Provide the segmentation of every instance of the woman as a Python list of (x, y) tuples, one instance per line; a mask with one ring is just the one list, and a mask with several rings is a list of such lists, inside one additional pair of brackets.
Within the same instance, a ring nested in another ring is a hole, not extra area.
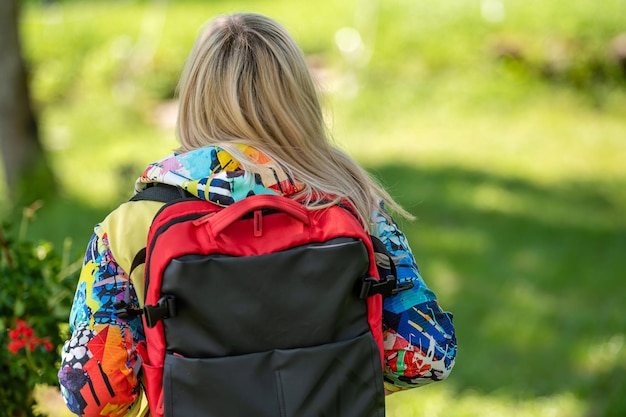
[[(149, 184), (162, 183), (180, 187), (197, 197), (225, 207), (254, 194), (278, 194), (302, 201), (309, 210), (319, 210), (347, 198), (358, 212), (363, 228), (380, 239), (395, 258), (399, 284), (413, 283), (413, 287), (385, 300), (383, 309), (385, 380), (386, 394), (445, 379), (453, 366), (456, 354), (456, 340), (450, 314), (441, 310), (434, 295), (423, 282), (405, 237), (386, 211), (385, 206), (406, 217), (410, 217), (356, 162), (329, 142), (315, 86), (301, 52), (287, 32), (270, 18), (253, 14), (235, 14), (214, 19), (198, 38), (183, 71), (179, 86), (180, 105), (177, 124), (177, 135), (182, 147), (177, 152), (148, 166), (136, 183), (135, 191), (139, 192)], [(64, 399), (74, 413), (84, 416), (135, 416), (141, 407), (140, 361), (135, 347), (145, 338), (140, 318), (125, 320), (115, 316), (115, 301), (121, 299), (128, 286), (133, 305), (142, 305), (144, 294), (141, 266), (128, 276), (134, 255), (144, 247), (149, 226), (162, 203), (146, 201), (124, 203), (96, 226), (88, 247), (70, 318), (71, 337), (64, 346), (59, 378)]]

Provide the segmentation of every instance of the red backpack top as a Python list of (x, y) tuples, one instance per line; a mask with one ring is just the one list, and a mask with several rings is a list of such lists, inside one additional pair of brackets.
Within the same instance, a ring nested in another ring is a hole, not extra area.
[[(176, 198), (160, 196), (167, 187), (158, 186), (140, 193), (135, 199), (169, 201), (157, 214), (150, 228), (144, 258), (146, 295), (144, 313), (145, 342), (141, 342), (138, 350), (142, 358), (147, 398), (153, 417), (234, 416), (274, 417), (309, 416), (333, 416), (350, 417), (385, 416), (382, 367), (382, 293), (397, 292), (393, 275), (380, 281), (374, 246), (383, 245), (371, 239), (351, 211), (337, 205), (318, 210), (310, 210), (290, 198), (274, 195), (251, 196), (226, 208), (195, 198)], [(122, 301), (117, 312), (120, 316), (142, 313), (129, 310)]]

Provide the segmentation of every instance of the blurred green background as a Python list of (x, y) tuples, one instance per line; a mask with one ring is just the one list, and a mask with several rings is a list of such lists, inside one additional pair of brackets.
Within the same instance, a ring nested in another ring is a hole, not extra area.
[[(24, 2), (20, 27), (44, 144), (63, 189), (55, 201), (45, 203), (28, 229), (28, 238), (49, 240), (59, 247), (67, 236), (72, 238), (72, 256), (80, 257), (94, 224), (132, 193), (133, 182), (146, 164), (174, 150), (175, 89), (179, 72), (201, 25), (215, 14), (242, 11), (262, 12), (278, 20), (290, 31), (304, 51), (322, 90), (328, 123), (338, 145), (351, 153), (387, 186), (394, 197), (418, 218), (402, 224), (428, 285), (438, 294), (441, 305), (454, 313), (459, 345), (457, 364), (448, 381), (388, 397), (388, 416), (497, 416), (586, 417), (626, 415), (626, 260), (626, 0), (445, 0), (191, 1), (193, 0)], [(20, 216), (3, 206), (2, 216), (16, 219)]]

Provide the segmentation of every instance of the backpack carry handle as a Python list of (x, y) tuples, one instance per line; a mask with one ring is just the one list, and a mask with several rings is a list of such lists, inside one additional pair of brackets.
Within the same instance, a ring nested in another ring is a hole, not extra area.
[(211, 228), (214, 234), (218, 235), (231, 224), (247, 214), (256, 210), (267, 209), (273, 209), (287, 214), (306, 225), (309, 225), (309, 220), (308, 211), (305, 206), (288, 198), (280, 196), (267, 194), (261, 194), (248, 197), (228, 207), (228, 210), (222, 210), (210, 217)]

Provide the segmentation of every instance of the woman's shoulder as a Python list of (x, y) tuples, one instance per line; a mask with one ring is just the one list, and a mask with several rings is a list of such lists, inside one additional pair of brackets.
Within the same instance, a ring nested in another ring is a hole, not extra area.
[(99, 224), (100, 234), (106, 234), (109, 247), (111, 253), (120, 267), (125, 271), (129, 270), (136, 253), (145, 247), (148, 231), (154, 217), (163, 204), (162, 202), (141, 200), (143, 201), (131, 201), (123, 203), (114, 210)]

